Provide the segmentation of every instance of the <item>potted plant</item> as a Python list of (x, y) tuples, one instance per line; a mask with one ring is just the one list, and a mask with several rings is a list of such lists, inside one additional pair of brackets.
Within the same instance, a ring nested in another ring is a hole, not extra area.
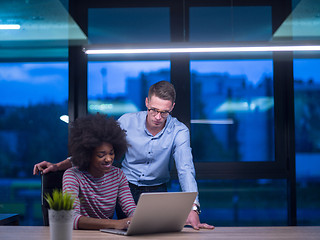
[(65, 192), (64, 194), (62, 190), (54, 189), (51, 196), (50, 194), (45, 194), (45, 198), (49, 205), (48, 215), (49, 215), (50, 236), (51, 240), (72, 240), (73, 220), (73, 207), (74, 199), (71, 194)]

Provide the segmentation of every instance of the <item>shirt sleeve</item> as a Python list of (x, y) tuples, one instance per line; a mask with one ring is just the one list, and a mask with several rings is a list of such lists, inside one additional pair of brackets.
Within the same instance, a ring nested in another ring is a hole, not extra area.
[(123, 129), (127, 129), (125, 128), (126, 118), (126, 114), (125, 114), (121, 116), (119, 116), (121, 117), (117, 120), (120, 125), (120, 127)]
[(81, 216), (80, 213), (80, 209), (79, 190), (79, 182), (74, 172), (69, 170), (66, 170), (63, 176), (63, 192), (66, 192), (70, 194), (75, 198), (74, 205), (73, 227), (74, 229), (78, 229), (78, 223)]
[(134, 212), (136, 208), (136, 205), (134, 201), (129, 187), (128, 182), (122, 170), (119, 169), (120, 180), (119, 193), (118, 201), (121, 208), (126, 215), (128, 217), (132, 217)]
[[(178, 174), (179, 181), (182, 191), (187, 192), (198, 192), (197, 183), (195, 179), (195, 171), (191, 149), (190, 144), (190, 136), (189, 131), (187, 127), (185, 127), (177, 133), (175, 139), (174, 144), (173, 155), (175, 162)], [(199, 198), (197, 195), (195, 202), (199, 206)]]

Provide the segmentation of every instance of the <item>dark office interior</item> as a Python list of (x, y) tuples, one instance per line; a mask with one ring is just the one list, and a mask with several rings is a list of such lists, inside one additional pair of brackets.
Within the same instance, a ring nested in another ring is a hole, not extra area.
[[(20, 30), (0, 30), (0, 214), (19, 214), (19, 225), (38, 226), (43, 224), (41, 209), (41, 178), (32, 174), (34, 164), (43, 161), (58, 162), (68, 157), (68, 122), (89, 114), (102, 113), (118, 118), (124, 113), (146, 110), (144, 102), (149, 86), (164, 79), (175, 86), (177, 97), (173, 115), (189, 128), (202, 212), (201, 221), (217, 226), (320, 226), (320, 67), (320, 50), (296, 51), (241, 51), (202, 52), (86, 54), (87, 49), (115, 49), (177, 47), (199, 48), (209, 46), (227, 47), (278, 46), (320, 46), (320, 2), (316, 0), (106, 0), (16, 0), (0, 2), (0, 24), (21, 24)], [(180, 191), (178, 179), (173, 165), (171, 180), (168, 184), (169, 191)]]

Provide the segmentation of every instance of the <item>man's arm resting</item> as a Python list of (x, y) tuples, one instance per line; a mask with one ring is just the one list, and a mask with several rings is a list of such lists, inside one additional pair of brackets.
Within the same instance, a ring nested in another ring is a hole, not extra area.
[(71, 158), (71, 157), (68, 158), (58, 163), (55, 163), (55, 164), (45, 161), (39, 163), (34, 165), (33, 174), (36, 175), (40, 173), (45, 174), (49, 172), (52, 172), (61, 170), (65, 170), (71, 167), (72, 167)]

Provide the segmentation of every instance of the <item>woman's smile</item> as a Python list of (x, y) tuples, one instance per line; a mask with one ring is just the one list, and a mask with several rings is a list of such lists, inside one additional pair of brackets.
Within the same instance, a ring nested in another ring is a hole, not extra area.
[(90, 174), (96, 177), (100, 177), (104, 175), (107, 171), (109, 171), (113, 163), (115, 157), (115, 153), (112, 145), (108, 143), (103, 143), (98, 147), (96, 148), (92, 157), (92, 159), (89, 170)]

